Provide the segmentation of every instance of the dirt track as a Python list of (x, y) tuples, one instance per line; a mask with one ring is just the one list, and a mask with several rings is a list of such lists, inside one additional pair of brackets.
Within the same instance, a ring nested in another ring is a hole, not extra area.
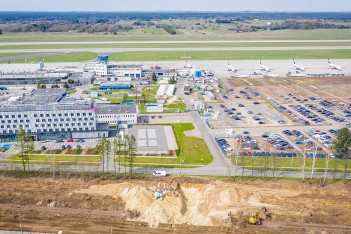
[[(229, 182), (183, 178), (175, 178), (156, 181), (96, 180), (83, 181), (79, 179), (46, 179), (36, 178), (22, 179), (0, 176), (0, 230), (20, 230), (19, 219), (25, 231), (52, 231), (63, 230), (67, 233), (82, 233), (91, 232), (108, 233), (112, 230), (116, 233), (152, 233), (156, 231), (177, 233), (208, 232), (226, 233), (234, 230), (242, 233), (263, 232), (277, 232), (304, 233), (310, 231), (325, 231), (325, 233), (351, 233), (350, 195), (351, 189), (350, 184), (334, 183), (322, 188), (317, 186), (299, 182), (255, 182), (251, 181)], [(264, 226), (256, 227), (244, 227), (243, 220), (264, 205), (272, 214), (273, 218), (264, 222)], [(153, 195), (155, 188), (174, 188), (174, 190), (165, 192), (165, 197), (162, 201), (154, 199)], [(146, 226), (155, 226), (156, 230)]]

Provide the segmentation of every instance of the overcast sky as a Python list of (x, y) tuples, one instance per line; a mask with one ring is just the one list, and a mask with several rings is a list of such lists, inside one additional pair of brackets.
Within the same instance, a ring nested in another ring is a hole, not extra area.
[(313, 11), (344, 11), (351, 12), (351, 0), (0, 0), (0, 11), (228, 11)]

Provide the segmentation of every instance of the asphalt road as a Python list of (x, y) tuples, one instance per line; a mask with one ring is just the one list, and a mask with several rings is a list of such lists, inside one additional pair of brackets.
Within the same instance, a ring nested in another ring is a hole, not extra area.
[(205, 141), (210, 151), (214, 158), (213, 162), (206, 166), (199, 169), (205, 171), (209, 169), (207, 168), (220, 167), (226, 167), (228, 164), (227, 160), (220, 149), (218, 145), (215, 141), (214, 139), (209, 132), (207, 126), (205, 126), (205, 125), (201, 119), (200, 115), (198, 113), (195, 109), (191, 107), (191, 104), (188, 97), (184, 94), (183, 90), (184, 90), (185, 79), (180, 78), (179, 83), (178, 83), (176, 95), (180, 96), (183, 100), (187, 107), (190, 111), (191, 117), (193, 118), (193, 122), (197, 127)]
[[(266, 173), (262, 170), (255, 170), (245, 169), (244, 171), (240, 168), (236, 168), (235, 166), (219, 167), (214, 167), (204, 166), (206, 167), (194, 168), (177, 168), (173, 169), (165, 168), (134, 168), (133, 171), (134, 173), (143, 174), (151, 174), (157, 170), (162, 170), (167, 171), (167, 174), (178, 175), (187, 175), (210, 176), (244, 176), (273, 178), (273, 171), (267, 171)], [(111, 157), (106, 161), (108, 166), (107, 167), (106, 163), (103, 171), (102, 165), (98, 166), (71, 166), (67, 165), (63, 166), (57, 166), (55, 169), (56, 172), (60, 171), (65, 172), (114, 172), (119, 170), (113, 166)], [(303, 178), (303, 174), (302, 171), (274, 171), (274, 177), (297, 178)], [(351, 179), (351, 173), (346, 173), (346, 174), (338, 172), (334, 174), (330, 168), (326, 177), (328, 178), (343, 179), (345, 175), (345, 179)], [(52, 165), (47, 165), (31, 164), (30, 167), (31, 171), (46, 171), (53, 172)], [(0, 170), (22, 170), (22, 164), (0, 164)], [(324, 178), (324, 172), (315, 172), (312, 178)], [(305, 172), (304, 177), (306, 180), (311, 178), (311, 172)], [(121, 172), (124, 172), (124, 167), (121, 167)], [(126, 170), (128, 173), (128, 168)]]

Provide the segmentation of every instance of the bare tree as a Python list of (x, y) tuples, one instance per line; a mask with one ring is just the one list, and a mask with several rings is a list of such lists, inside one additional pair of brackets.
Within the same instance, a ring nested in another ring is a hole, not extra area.
[[(104, 134), (100, 141), (99, 145), (97, 146), (98, 148), (98, 150), (102, 158), (102, 171), (105, 172), (105, 163), (109, 163), (107, 161), (107, 159), (110, 154), (111, 149), (111, 145), (109, 141), (106, 138), (105, 134)], [(107, 166), (108, 168), (108, 165)]]
[(323, 185), (322, 183), (323, 187), (325, 184), (328, 171), (328, 168), (331, 155), (331, 152), (328, 152), (326, 159), (326, 163), (324, 176), (323, 179)]
[(315, 166), (316, 158), (317, 150), (317, 146), (314, 142), (314, 145), (313, 158), (312, 163), (311, 176), (310, 181), (312, 181), (314, 174)]
[(17, 132), (16, 139), (16, 146), (20, 148), (20, 152), (19, 155), (22, 162), (23, 167), (23, 171), (26, 171), (26, 164), (29, 172), (30, 170), (29, 164), (30, 154), (34, 149), (34, 144), (30, 135), (26, 132), (24, 130), (22, 126), (20, 126)]
[(124, 163), (124, 176), (126, 176), (127, 160), (129, 151), (128, 147), (129, 137), (130, 136), (126, 135), (125, 134), (123, 147)]
[(132, 178), (133, 172), (134, 159), (136, 155), (136, 151), (137, 149), (136, 144), (136, 140), (133, 134), (128, 140), (128, 156), (129, 172), (131, 178)]

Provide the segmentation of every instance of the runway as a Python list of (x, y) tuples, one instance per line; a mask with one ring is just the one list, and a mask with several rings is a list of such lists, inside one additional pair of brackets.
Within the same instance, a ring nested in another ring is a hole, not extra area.
[[(178, 41), (174, 40), (166, 41), (130, 41), (126, 40), (122, 41), (116, 41), (94, 41), (88, 42), (90, 41), (76, 42), (77, 41), (71, 42), (0, 42), (0, 46), (7, 46), (30, 45), (65, 45), (72, 44), (76, 45), (93, 44), (198, 44), (209, 43), (213, 44), (220, 43), (347, 43), (351, 42), (351, 40), (198, 40), (194, 41), (184, 40)], [(120, 38), (123, 39), (128, 39), (126, 38)]]
[(208, 48), (210, 47), (191, 48), (187, 47), (181, 48), (124, 48), (95, 48), (61, 49), (10, 49), (0, 50), (0, 53), (53, 53), (58, 52), (62, 53), (69, 52), (84, 52), (107, 53), (130, 52), (155, 51), (285, 51), (308, 50), (350, 50), (351, 46), (307, 46), (305, 47), (301, 46), (299, 47), (214, 47)]

